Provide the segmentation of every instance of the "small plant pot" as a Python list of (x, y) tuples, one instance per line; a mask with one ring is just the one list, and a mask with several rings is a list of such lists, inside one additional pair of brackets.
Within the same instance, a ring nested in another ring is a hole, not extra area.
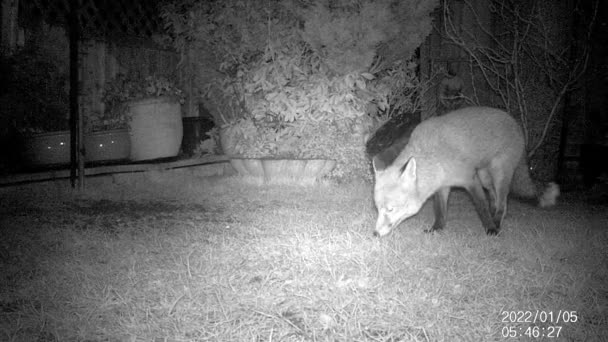
[(24, 146), (22, 157), (25, 166), (34, 167), (56, 165), (64, 165), (70, 163), (70, 131), (58, 131), (46, 133), (36, 134), (25, 137), (23, 142)]
[(214, 127), (213, 122), (208, 119), (204, 117), (185, 117), (182, 119), (183, 125), (183, 139), (182, 143), (181, 150), (185, 155), (192, 156), (202, 140), (206, 139), (206, 133)]
[(130, 159), (134, 161), (148, 160), (162, 158), (173, 157), (178, 155), (183, 135), (183, 126), (181, 114), (181, 108), (179, 102), (169, 97), (160, 97), (129, 102), (131, 150), (130, 148)]
[(130, 153), (130, 137), (128, 129), (118, 129), (116, 130), (109, 130), (90, 133), (84, 136), (85, 156), (85, 161), (92, 162), (118, 160), (124, 160), (129, 159)]

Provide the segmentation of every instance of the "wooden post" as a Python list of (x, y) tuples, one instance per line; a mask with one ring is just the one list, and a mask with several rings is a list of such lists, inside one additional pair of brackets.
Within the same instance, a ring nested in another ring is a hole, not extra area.
[(76, 175), (78, 178), (77, 186), (80, 191), (84, 188), (84, 161), (83, 126), (78, 97), (79, 93), (78, 58), (79, 42), (79, 23), (77, 13), (79, 7), (78, 0), (71, 0), (68, 18), (70, 69), (70, 95), (70, 120), (71, 142), (71, 158), (70, 177), (72, 188), (76, 187)]
[(195, 93), (194, 80), (194, 74), (192, 71), (193, 67), (192, 65), (194, 58), (194, 52), (191, 47), (190, 43), (186, 43), (187, 45), (187, 52), (186, 57), (185, 66), (182, 70), (182, 74), (185, 78), (184, 83), (185, 91), (187, 96), (186, 101), (186, 108), (184, 116), (189, 117), (196, 117), (200, 116), (198, 108), (198, 104), (199, 100)]

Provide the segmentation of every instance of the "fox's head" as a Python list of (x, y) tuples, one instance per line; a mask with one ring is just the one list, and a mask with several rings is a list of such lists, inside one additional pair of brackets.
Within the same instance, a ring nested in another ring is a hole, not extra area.
[(417, 185), (417, 171), (415, 158), (411, 157), (404, 165), (393, 165), (383, 169), (382, 162), (374, 158), (373, 163), (375, 178), (374, 198), (378, 213), (378, 217), (375, 228), (374, 236), (383, 236), (387, 234), (404, 220), (412, 216), (418, 212), (426, 200), (421, 197)]

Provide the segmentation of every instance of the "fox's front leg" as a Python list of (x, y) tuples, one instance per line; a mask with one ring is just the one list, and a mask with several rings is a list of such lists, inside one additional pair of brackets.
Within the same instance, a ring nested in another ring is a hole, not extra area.
[(447, 207), (450, 190), (449, 186), (438, 190), (433, 196), (433, 206), (434, 210), (435, 220), (431, 228), (424, 232), (430, 233), (444, 229), (446, 224), (447, 218)]

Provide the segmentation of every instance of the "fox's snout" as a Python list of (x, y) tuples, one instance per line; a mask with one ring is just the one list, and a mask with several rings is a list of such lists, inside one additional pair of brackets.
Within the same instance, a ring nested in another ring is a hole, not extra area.
[(375, 229), (373, 233), (373, 236), (376, 237), (381, 237), (388, 234), (389, 231), (390, 233), (390, 229), (380, 229), (382, 230)]
[(385, 215), (380, 214), (378, 217), (373, 235), (376, 237), (381, 237), (387, 235), (392, 229), (394, 225), (394, 223), (390, 221), (390, 219)]

